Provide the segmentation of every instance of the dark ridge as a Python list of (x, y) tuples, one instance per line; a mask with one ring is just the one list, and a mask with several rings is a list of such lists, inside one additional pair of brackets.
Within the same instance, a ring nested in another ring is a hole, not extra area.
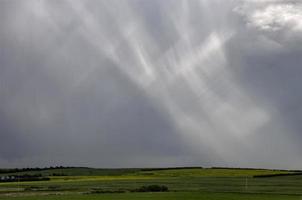
[(142, 168), (139, 170), (144, 171), (154, 171), (169, 170), (175, 170), (190, 169), (205, 169), (202, 167), (174, 167), (170, 168)]
[(297, 172), (299, 173), (291, 173), (277, 174), (268, 174), (258, 175), (254, 175), (253, 178), (265, 178), (274, 177), (289, 176), (297, 176), (302, 175), (302, 172)]
[(34, 181), (48, 181), (51, 179), (48, 177), (44, 177), (40, 174), (32, 175), (26, 174), (24, 175), (16, 175), (4, 176), (0, 176), (0, 182), (17, 182)]
[(211, 169), (221, 169), (236, 170), (264, 170), (277, 171), (292, 172), (299, 172), (297, 173), (301, 172), (302, 174), (302, 170), (294, 170), (278, 169), (273, 169), (257, 168), (248, 168), (232, 167), (211, 167)]
[(52, 167), (38, 168), (22, 168), (6, 169), (0, 169), (0, 174), (13, 173), (21, 172), (36, 171), (40, 171), (56, 169), (70, 169), (79, 168), (88, 169), (90, 168), (80, 167), (70, 167), (58, 166), (54, 166), (56, 167)]

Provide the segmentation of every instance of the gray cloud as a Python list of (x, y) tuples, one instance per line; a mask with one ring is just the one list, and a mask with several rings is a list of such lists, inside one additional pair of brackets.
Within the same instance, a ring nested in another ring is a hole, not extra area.
[(299, 120), (302, 114), (299, 105), (302, 96), (299, 90), (301, 69), (300, 4), (294, 1), (227, 1), (210, 0), (188, 1), (88, 1), (43, 1), (32, 0), (21, 3), (16, 1), (1, 1), (0, 58), (0, 123), (2, 131), (0, 145), (0, 164), (7, 166), (52, 165), (56, 164), (107, 167), (192, 165), (220, 165), (249, 167), (298, 168), (302, 163), (296, 161), (301, 151), (299, 147), (301, 124)]

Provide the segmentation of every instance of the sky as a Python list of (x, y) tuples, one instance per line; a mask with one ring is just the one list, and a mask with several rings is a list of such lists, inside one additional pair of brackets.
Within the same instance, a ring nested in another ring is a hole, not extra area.
[(0, 0), (0, 167), (75, 166), (101, 167), (140, 167), (211, 166), (302, 169), (302, 138), (302, 2), (298, 0), (93, 0), (81, 0)]

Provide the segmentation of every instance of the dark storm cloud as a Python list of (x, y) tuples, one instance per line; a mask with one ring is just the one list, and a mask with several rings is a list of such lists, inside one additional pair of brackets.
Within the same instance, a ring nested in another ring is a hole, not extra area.
[[(59, 2), (45, 2), (45, 11), (50, 15), (46, 16), (45, 21), (35, 18), (34, 14), (43, 15), (41, 4), (33, 1), (27, 5), (20, 5), (8, 2), (3, 2), (5, 11), (16, 6), (15, 16), (16, 20), (5, 20), (3, 24), (1, 43), (1, 140), (1, 158), (11, 161), (12, 165), (20, 166), (32, 163), (37, 165), (64, 164), (103, 166), (122, 166), (121, 159), (124, 166), (131, 166), (131, 159), (142, 155), (147, 156), (161, 156), (161, 151), (166, 156), (180, 155), (182, 148), (175, 130), (167, 116), (152, 102), (146, 96), (145, 92), (138, 87), (121, 71), (110, 60), (96, 52), (95, 47), (90, 44), (87, 38), (80, 33), (83, 23), (68, 4)], [(38, 6), (36, 13), (26, 10), (26, 6), (32, 6)], [(64, 16), (63, 12), (68, 12), (73, 16), (62, 19)], [(7, 17), (13, 15), (6, 13)], [(125, 161), (124, 156), (129, 156)], [(21, 159), (25, 157), (25, 162)]]
[(104, 167), (191, 165), (219, 165), (257, 167), (277, 167), (296, 168), (302, 165), (297, 159), (302, 150), (299, 146), (301, 125), (300, 121), (302, 112), (300, 105), (302, 94), (299, 90), (301, 70), (301, 5), (294, 1), (258, 1), (254, 0), (238, 1), (199, 0), (193, 1), (87, 1), (45, 1), (30, 0), (25, 2), (1, 1), (0, 58), (0, 119), (1, 131), (0, 164), (4, 166), (52, 165), (82, 165)]
[(301, 97), (300, 87), (301, 83), (300, 76), (302, 72), (301, 66), (302, 62), (301, 36), (302, 30), (300, 27), (301, 16), (301, 4), (297, 1), (243, 1), (240, 8), (241, 12), (243, 26), (238, 26), (237, 37), (235, 37), (228, 43), (228, 58), (239, 84), (248, 91), (252, 98), (258, 99), (270, 113), (270, 121), (258, 130), (256, 134), (252, 135), (249, 139), (254, 146), (259, 151), (256, 155), (262, 154), (263, 158), (260, 156), (254, 156), (254, 161), (258, 159), (262, 159), (263, 166), (268, 166), (291, 167), (289, 163), (293, 163), (293, 167), (301, 164), (295, 161), (299, 156), (301, 149), (299, 143), (301, 140), (301, 111), (300, 107)]

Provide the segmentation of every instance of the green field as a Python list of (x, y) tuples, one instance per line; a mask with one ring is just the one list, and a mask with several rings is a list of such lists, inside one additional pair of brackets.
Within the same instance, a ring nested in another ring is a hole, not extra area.
[[(88, 199), (113, 200), (117, 199), (121, 200), (132, 199), (188, 199), (207, 199), (212, 200), (229, 199), (266, 200), (275, 199), (273, 200), (302, 199), (302, 175), (296, 174), (292, 171), (241, 169), (190, 168), (180, 169), (102, 169), (80, 168), (71, 168), (69, 169), (56, 169), (37, 171), (30, 171), (14, 173), (0, 174), (0, 176), (12, 175), (39, 174), (49, 177), (50, 181), (16, 182), (6, 182), (0, 183), (0, 200), (5, 199), (28, 200), (43, 199), (47, 200), (58, 199)], [(169, 188), (169, 192), (138, 192), (137, 189), (149, 185), (163, 185)], [(262, 177), (254, 177), (261, 175), (274, 175), (284, 174), (284, 176)]]

